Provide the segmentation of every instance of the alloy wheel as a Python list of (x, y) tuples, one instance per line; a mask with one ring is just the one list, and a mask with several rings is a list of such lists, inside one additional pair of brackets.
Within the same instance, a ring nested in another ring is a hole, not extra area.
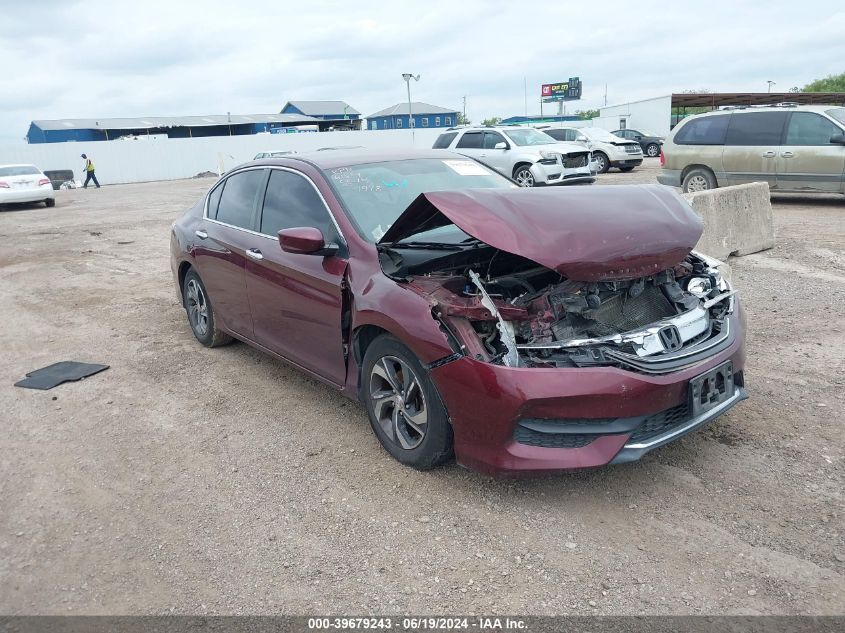
[(695, 175), (688, 180), (687, 187), (687, 192), (693, 192), (704, 191), (709, 189), (709, 184), (706, 178), (702, 175)]
[(593, 157), (597, 165), (597, 168), (600, 173), (603, 173), (606, 169), (607, 166), (605, 157), (601, 154), (599, 154)]
[(515, 180), (520, 187), (533, 187), (535, 180), (529, 168), (523, 168), (518, 170), (515, 176)]
[(406, 450), (410, 450), (419, 446), (426, 436), (428, 419), (425, 398), (419, 378), (405, 362), (394, 356), (383, 356), (372, 367), (369, 383), (369, 393), (375, 417), (380, 427), (388, 440)]
[(647, 147), (647, 155), (650, 157), (655, 157), (659, 155), (659, 147), (656, 145), (652, 144)]
[(187, 309), (188, 316), (191, 326), (199, 336), (204, 336), (208, 333), (209, 321), (208, 303), (202, 288), (195, 279), (190, 279), (187, 283), (186, 289)]

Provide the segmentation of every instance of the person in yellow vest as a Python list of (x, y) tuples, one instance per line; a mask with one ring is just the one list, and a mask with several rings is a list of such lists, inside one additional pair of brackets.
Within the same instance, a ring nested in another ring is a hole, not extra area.
[(84, 170), (86, 174), (85, 182), (84, 183), (83, 188), (87, 188), (89, 181), (93, 180), (93, 181), (97, 188), (100, 188), (100, 185), (96, 177), (95, 172), (95, 167), (93, 161), (89, 158), (84, 153), (80, 155), (85, 161), (85, 166)]

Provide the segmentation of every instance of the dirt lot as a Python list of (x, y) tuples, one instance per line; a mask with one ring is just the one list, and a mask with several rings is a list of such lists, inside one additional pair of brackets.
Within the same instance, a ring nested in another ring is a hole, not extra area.
[[(213, 182), (205, 179), (60, 192), (56, 209), (34, 208), (0, 212), (0, 420), (0, 613), (420, 613), (500, 612), (504, 613), (845, 614), (845, 433), (845, 201), (840, 197), (776, 197), (777, 244), (775, 250), (730, 261), (750, 324), (747, 382), (751, 398), (710, 426), (631, 465), (529, 481), (495, 481), (452, 465), (423, 474), (396, 464), (378, 445), (361, 406), (240, 343), (211, 351), (196, 344), (176, 299), (168, 262), (168, 225)], [(110, 364), (111, 370), (43, 393), (12, 387), (26, 372), (68, 358)], [(657, 167), (651, 160), (644, 169), (601, 176), (601, 183), (653, 182)]]

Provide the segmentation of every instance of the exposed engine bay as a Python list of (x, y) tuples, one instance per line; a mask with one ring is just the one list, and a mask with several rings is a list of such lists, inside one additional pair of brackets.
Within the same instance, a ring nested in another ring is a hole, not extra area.
[(648, 373), (665, 373), (686, 367), (730, 344), (732, 338), (727, 317), (733, 310), (733, 291), (720, 273), (718, 261), (693, 252), (671, 268), (640, 277), (586, 282), (567, 279), (557, 272), (515, 255), (498, 251), (485, 263), (468, 263), (405, 278), (412, 287), (431, 298), (433, 313), (465, 353), (478, 360), (515, 367), (582, 367), (611, 365)]

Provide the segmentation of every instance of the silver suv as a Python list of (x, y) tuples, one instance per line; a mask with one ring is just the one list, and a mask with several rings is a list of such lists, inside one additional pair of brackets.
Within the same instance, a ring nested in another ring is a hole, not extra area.
[(595, 175), (591, 168), (591, 152), (582, 145), (571, 143), (561, 143), (534, 128), (514, 126), (495, 127), (470, 127), (458, 129), (453, 128), (440, 135), (433, 145), (433, 149), (448, 149), (475, 159), (502, 173), (524, 187), (543, 185), (590, 183), (595, 182)]
[(725, 109), (684, 118), (672, 131), (664, 144), (661, 159), (662, 170), (657, 178), (661, 184), (682, 187), (685, 192), (697, 191), (752, 182), (767, 182), (773, 192), (791, 192), (845, 193), (845, 107), (782, 104), (774, 106)]

